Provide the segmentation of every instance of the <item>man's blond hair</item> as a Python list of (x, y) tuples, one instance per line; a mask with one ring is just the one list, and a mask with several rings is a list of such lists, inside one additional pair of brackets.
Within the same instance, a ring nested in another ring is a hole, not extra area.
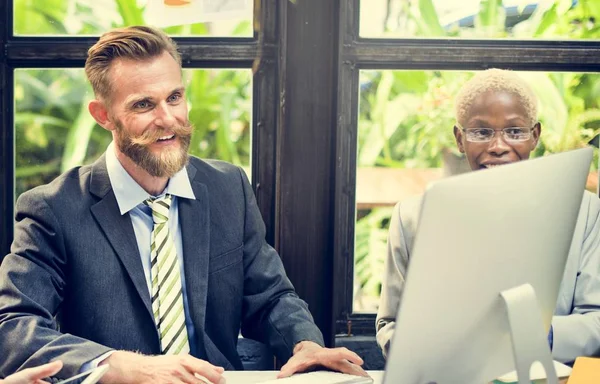
[(166, 34), (159, 29), (147, 26), (133, 26), (115, 29), (103, 34), (98, 41), (88, 51), (88, 55), (85, 65), (85, 71), (97, 98), (110, 100), (111, 88), (109, 73), (113, 61), (117, 59), (136, 60), (143, 61), (160, 56), (164, 52), (168, 52), (181, 66), (181, 57), (177, 49), (176, 43)]
[(526, 112), (529, 125), (532, 127), (538, 122), (538, 112), (537, 97), (530, 87), (522, 78), (512, 71), (499, 69), (489, 69), (478, 73), (466, 83), (464, 85), (459, 92), (455, 101), (455, 115), (457, 122), (464, 125), (475, 101), (479, 99), (482, 95), (490, 91), (494, 91), (505, 92), (516, 96)]

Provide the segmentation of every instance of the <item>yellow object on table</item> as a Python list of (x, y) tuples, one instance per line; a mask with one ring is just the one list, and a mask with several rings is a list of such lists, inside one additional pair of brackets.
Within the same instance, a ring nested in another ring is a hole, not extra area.
[(596, 384), (600, 383), (600, 359), (596, 358), (584, 357), (578, 357), (575, 362), (571, 375), (568, 382), (570, 384)]

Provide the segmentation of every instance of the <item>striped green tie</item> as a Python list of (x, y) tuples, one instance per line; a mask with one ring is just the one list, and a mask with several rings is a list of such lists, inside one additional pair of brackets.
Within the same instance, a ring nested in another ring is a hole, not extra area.
[(151, 248), (152, 308), (157, 327), (160, 334), (161, 350), (164, 355), (181, 354), (189, 353), (189, 347), (183, 303), (180, 269), (173, 238), (170, 232), (168, 220), (171, 203), (171, 195), (167, 194), (163, 197), (146, 200), (146, 204), (152, 209), (152, 213), (154, 225), (151, 237)]

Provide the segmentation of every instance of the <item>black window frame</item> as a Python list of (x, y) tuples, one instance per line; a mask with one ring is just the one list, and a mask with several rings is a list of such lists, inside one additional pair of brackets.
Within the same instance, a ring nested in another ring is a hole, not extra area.
[(368, 69), (391, 70), (456, 70), (469, 71), (496, 68), (531, 71), (600, 72), (600, 41), (568, 40), (519, 40), (416, 38), (393, 39), (365, 38), (359, 36), (360, 10), (360, 0), (340, 1), (339, 18), (339, 65), (338, 70), (336, 143), (335, 156), (337, 160), (335, 172), (334, 245), (334, 302), (335, 335), (375, 335), (375, 314), (361, 314), (353, 312), (354, 244), (356, 204), (356, 157), (357, 149), (359, 85), (359, 71)]

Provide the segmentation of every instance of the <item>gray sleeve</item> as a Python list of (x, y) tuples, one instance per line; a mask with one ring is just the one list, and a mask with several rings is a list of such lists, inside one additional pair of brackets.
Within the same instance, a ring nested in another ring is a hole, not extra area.
[(585, 198), (582, 207), (583, 214), (579, 215), (579, 220), (585, 220), (585, 229), (577, 278), (573, 295), (573, 307), (570, 314), (566, 316), (554, 316), (552, 321), (553, 333), (553, 356), (556, 360), (567, 363), (571, 363), (579, 356), (600, 356), (600, 200), (595, 196), (588, 194), (589, 198)]
[(65, 378), (76, 374), (84, 363), (108, 351), (106, 347), (78, 337), (60, 333), (56, 319), (63, 301), (67, 277), (67, 261), (66, 252), (59, 224), (53, 212), (40, 193), (33, 191), (21, 195), (16, 207), (16, 219), (14, 240), (10, 252), (4, 259), (0, 267), (0, 336), (0, 350), (2, 354), (0, 361), (0, 377), (9, 375), (18, 370), (43, 364), (58, 359), (63, 360), (64, 366), (56, 377)]
[[(382, 349), (385, 358), (389, 350), (389, 346), (394, 332), (396, 315), (399, 308), (404, 287), (409, 258), (409, 250), (412, 243), (412, 238), (414, 234), (411, 228), (412, 221), (408, 220), (408, 228), (406, 228), (403, 222), (404, 205), (402, 210), (399, 202), (394, 208), (390, 223), (387, 245), (387, 253), (385, 261), (383, 281), (376, 322), (377, 332), (376, 336), (378, 344)], [(411, 215), (407, 215), (409, 220)], [(410, 213), (410, 204), (408, 204)]]

